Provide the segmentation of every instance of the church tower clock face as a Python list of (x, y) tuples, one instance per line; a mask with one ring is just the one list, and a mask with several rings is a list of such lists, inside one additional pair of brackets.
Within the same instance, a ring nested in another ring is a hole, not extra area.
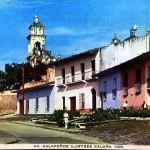
[(51, 52), (46, 50), (45, 47), (45, 41), (46, 37), (44, 33), (44, 29), (45, 29), (44, 25), (39, 21), (39, 17), (36, 15), (34, 18), (32, 25), (29, 26), (29, 34), (27, 38), (28, 42), (28, 55), (27, 59), (28, 61), (32, 66), (33, 67), (37, 65), (37, 62), (41, 62), (46, 64), (50, 63), (52, 56), (51, 57)]

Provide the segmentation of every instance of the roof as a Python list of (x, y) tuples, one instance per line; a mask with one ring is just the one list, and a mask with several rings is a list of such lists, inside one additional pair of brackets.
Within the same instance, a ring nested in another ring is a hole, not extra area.
[(96, 54), (100, 48), (97, 48), (90, 50), (77, 54), (64, 58), (54, 62), (49, 65), (56, 65), (62, 62), (75, 59), (75, 58), (79, 57), (84, 58), (82, 57), (90, 54), (91, 55), (92, 54)]
[[(52, 82), (50, 82), (36, 86), (23, 89), (25, 90), (23, 91), (28, 91), (38, 89), (44, 88), (52, 86), (54, 86), (54, 81)], [(17, 92), (22, 92), (22, 89), (18, 89), (20, 90), (16, 91)], [(15, 92), (15, 91), (14, 91), (14, 92)]]
[(129, 36), (129, 37), (123, 40), (124, 41), (126, 41), (132, 39), (138, 38), (138, 36)]
[(121, 71), (124, 70), (125, 66), (126, 68), (129, 67), (127, 68), (133, 67), (131, 66), (139, 63), (140, 65), (142, 61), (143, 62), (144, 62), (150, 58), (150, 51), (149, 51), (145, 53), (143, 53), (140, 55), (136, 57), (125, 62), (120, 64), (113, 67), (100, 72), (92, 76), (95, 77), (102, 77), (111, 73), (113, 73), (117, 71)]
[(29, 30), (32, 26), (36, 27), (40, 27), (45, 28), (45, 26), (41, 23), (39, 21), (36, 23), (37, 22), (33, 22), (33, 24), (29, 26)]

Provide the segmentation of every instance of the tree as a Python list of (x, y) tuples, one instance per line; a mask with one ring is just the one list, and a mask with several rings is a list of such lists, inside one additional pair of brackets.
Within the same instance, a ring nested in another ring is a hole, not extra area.
[[(0, 91), (16, 89), (19, 89), (22, 85), (22, 64), (14, 63), (10, 64), (6, 64), (5, 67), (5, 72), (1, 71), (0, 72)], [(35, 68), (31, 68), (33, 67), (28, 62), (24, 64), (24, 83), (26, 83), (34, 80), (36, 81), (40, 81), (42, 79), (41, 76), (41, 75), (45, 75), (47, 71), (47, 65), (43, 64), (44, 63), (39, 63)]]
[(0, 92), (4, 91), (6, 88), (6, 76), (4, 72), (2, 71), (0, 71)]

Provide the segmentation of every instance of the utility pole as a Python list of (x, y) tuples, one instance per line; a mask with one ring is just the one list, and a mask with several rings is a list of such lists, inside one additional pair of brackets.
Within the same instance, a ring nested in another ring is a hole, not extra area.
[(22, 111), (22, 115), (24, 115), (24, 61), (22, 64), (22, 109), (21, 107)]

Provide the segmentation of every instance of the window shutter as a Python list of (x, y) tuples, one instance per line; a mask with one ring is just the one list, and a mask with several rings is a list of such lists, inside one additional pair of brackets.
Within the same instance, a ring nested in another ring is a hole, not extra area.
[(83, 95), (82, 100), (82, 108), (85, 108), (85, 94), (83, 92), (82, 97)]

